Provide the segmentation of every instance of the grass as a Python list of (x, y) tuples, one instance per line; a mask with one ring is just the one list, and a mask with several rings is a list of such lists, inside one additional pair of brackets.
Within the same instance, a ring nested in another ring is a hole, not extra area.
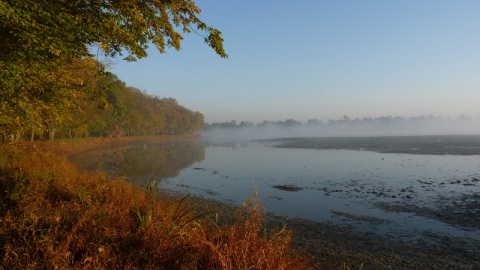
[[(301, 256), (293, 252), (290, 244), (292, 235), (286, 228), (272, 231), (265, 229), (263, 222), (265, 213), (255, 197), (248, 201), (239, 209), (233, 224), (218, 225), (216, 213), (206, 212), (199, 213), (186, 197), (176, 197), (165, 194), (153, 185), (148, 185), (147, 189), (132, 185), (120, 178), (112, 179), (104, 175), (82, 172), (68, 162), (64, 154), (74, 149), (73, 145), (37, 145), (25, 143), (14, 145), (0, 145), (0, 269), (75, 269), (79, 268), (108, 269), (312, 269), (309, 263)], [(62, 147), (71, 149), (60, 151)]]

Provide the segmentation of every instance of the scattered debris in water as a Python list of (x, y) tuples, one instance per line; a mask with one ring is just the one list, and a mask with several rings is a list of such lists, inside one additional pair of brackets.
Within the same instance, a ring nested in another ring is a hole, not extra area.
[(426, 185), (432, 185), (432, 182), (423, 181), (421, 180), (416, 180), (420, 183)]
[(274, 188), (286, 191), (298, 191), (304, 189), (293, 185), (274, 185), (276, 186), (271, 186)]
[(280, 201), (284, 199), (285, 198), (280, 197), (277, 195), (269, 197), (275, 199), (276, 199)]
[(219, 193), (215, 191), (209, 189), (204, 191), (209, 195), (215, 196), (220, 194)]
[(346, 218), (351, 220), (362, 221), (367, 222), (373, 224), (378, 224), (387, 223), (391, 222), (391, 221), (375, 217), (364, 215), (350, 214), (342, 211), (332, 210), (331, 213), (338, 216), (342, 216)]

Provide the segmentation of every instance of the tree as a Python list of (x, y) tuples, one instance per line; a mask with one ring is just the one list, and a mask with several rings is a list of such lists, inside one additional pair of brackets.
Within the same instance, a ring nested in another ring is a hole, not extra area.
[[(70, 86), (78, 88), (75, 80), (61, 80), (61, 72), (69, 63), (87, 59), (90, 55), (89, 50), (94, 46), (98, 46), (107, 56), (115, 57), (127, 53), (127, 61), (146, 57), (149, 45), (153, 43), (162, 54), (169, 47), (179, 50), (183, 37), (181, 33), (200, 32), (206, 42), (220, 57), (228, 57), (223, 48), (222, 32), (208, 25), (198, 18), (201, 11), (192, 0), (62, 0), (2, 0), (0, 6), (0, 137), (16, 137), (25, 132), (24, 122), (32, 121), (32, 131), (45, 123), (37, 123), (38, 116), (49, 110), (57, 113), (59, 108), (68, 108), (76, 100), (75, 91), (68, 91)], [(104, 73), (103, 65), (95, 65), (98, 74)], [(54, 119), (48, 123), (57, 123), (62, 119)], [(82, 87), (86, 91), (92, 88)], [(44, 98), (46, 92), (48, 99)], [(50, 107), (55, 103), (55, 108)]]
[(204, 41), (222, 57), (228, 57), (223, 48), (223, 40), (220, 31), (207, 25), (197, 17), (201, 11), (192, 0), (144, 0), (140, 1), (124, 0), (42, 0), (7, 0), (0, 2), (0, 33), (2, 37), (0, 41), (1, 61), (15, 61), (19, 58), (23, 60), (27, 58), (33, 61), (56, 59), (60, 57), (82, 57), (88, 55), (89, 46), (97, 44), (103, 48), (107, 54), (114, 56), (126, 50), (130, 56), (142, 58), (147, 56), (146, 50), (150, 42), (156, 46), (161, 53), (165, 52), (166, 47), (172, 47), (179, 50), (183, 38), (179, 31), (187, 33), (197, 30), (205, 32)]
[(35, 134), (42, 136), (44, 132), (49, 132), (48, 137), (52, 139), (57, 128), (61, 125), (71, 120), (73, 115), (85, 99), (100, 99), (105, 89), (98, 84), (100, 78), (103, 74), (99, 72), (99, 63), (93, 59), (89, 58), (74, 58), (60, 62), (56, 66), (49, 69), (36, 68), (36, 66), (30, 67), (25, 66), (23, 75), (28, 76), (27, 79), (32, 85), (25, 84), (24, 86), (16, 88), (11, 92), (4, 88), (0, 88), (1, 95), (0, 98), (0, 133), (4, 138), (7, 132), (18, 137), (30, 131), (32, 140)]

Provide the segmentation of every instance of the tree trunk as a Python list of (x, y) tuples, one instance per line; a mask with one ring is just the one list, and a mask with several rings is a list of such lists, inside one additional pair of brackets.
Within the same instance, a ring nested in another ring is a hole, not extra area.
[(49, 131), (49, 140), (52, 141), (54, 140), (55, 134), (55, 129), (53, 128), (52, 127)]
[(30, 141), (33, 142), (35, 133), (34, 128), (32, 125), (31, 132)]

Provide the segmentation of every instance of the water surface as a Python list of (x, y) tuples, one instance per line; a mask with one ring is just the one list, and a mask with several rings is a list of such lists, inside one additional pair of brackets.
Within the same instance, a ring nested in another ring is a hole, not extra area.
[[(103, 161), (102, 169), (108, 172), (126, 176), (132, 181), (140, 183), (155, 179), (160, 186), (173, 192), (188, 193), (238, 205), (258, 191), (258, 195), (267, 210), (276, 214), (302, 218), (344, 226), (350, 226), (362, 231), (369, 231), (407, 241), (433, 234), (476, 240), (480, 240), (480, 156), (474, 154), (460, 155), (413, 153), (415, 147), (408, 147), (408, 153), (394, 153), (378, 149), (374, 151), (341, 149), (349, 147), (333, 147), (331, 141), (328, 147), (318, 147), (319, 141), (305, 139), (295, 139), (296, 144), (292, 144), (292, 140), (277, 140), (235, 143), (224, 145), (215, 145), (207, 142), (173, 143), (162, 145), (142, 145), (98, 153), (89, 153), (76, 159)], [(477, 145), (456, 144), (466, 149), (474, 149)], [(415, 139), (401, 138), (409, 145), (415, 145)], [(384, 144), (389, 146), (393, 140), (387, 139)], [(450, 146), (449, 151), (456, 147)]]

